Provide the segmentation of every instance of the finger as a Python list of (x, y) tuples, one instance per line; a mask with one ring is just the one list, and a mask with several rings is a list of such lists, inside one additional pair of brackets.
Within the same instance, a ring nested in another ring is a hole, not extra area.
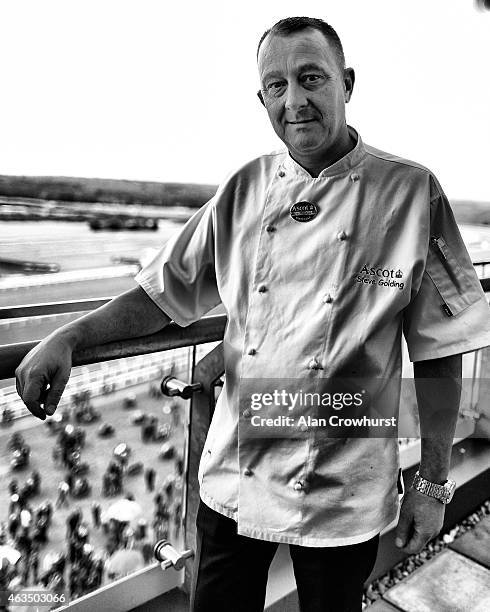
[(44, 409), (45, 405), (46, 398), (48, 391), (47, 387), (43, 387), (40, 394), (39, 401), (40, 404)]
[(56, 372), (49, 389), (48, 390), (44, 404), (45, 413), (50, 416), (55, 412), (69, 378), (69, 374), (65, 373), (60, 368)]
[(429, 535), (415, 531), (413, 535), (403, 550), (409, 554), (415, 554), (421, 551), (430, 539)]
[(45, 387), (45, 383), (43, 377), (33, 377), (26, 383), (23, 395), (21, 396), (26, 406), (33, 415), (45, 421), (46, 416), (40, 404), (41, 395)]
[(399, 548), (403, 548), (409, 539), (411, 527), (412, 523), (409, 515), (402, 506), (398, 523), (395, 534), (395, 545)]

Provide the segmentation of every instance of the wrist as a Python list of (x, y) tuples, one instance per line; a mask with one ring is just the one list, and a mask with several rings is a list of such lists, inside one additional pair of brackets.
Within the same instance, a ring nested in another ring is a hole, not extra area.
[(55, 331), (50, 335), (50, 339), (59, 341), (66, 345), (72, 352), (81, 347), (82, 341), (84, 334), (81, 326), (75, 321), (64, 326)]
[(448, 469), (444, 470), (431, 468), (426, 468), (421, 465), (418, 471), (419, 475), (423, 478), (435, 484), (442, 485), (447, 481), (449, 471)]

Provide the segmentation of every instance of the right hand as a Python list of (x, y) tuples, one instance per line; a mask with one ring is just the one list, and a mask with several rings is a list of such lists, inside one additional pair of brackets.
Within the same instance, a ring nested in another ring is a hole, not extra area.
[(27, 354), (16, 370), (16, 387), (19, 395), (31, 413), (43, 421), (55, 412), (70, 375), (72, 364), (72, 348), (68, 342), (61, 337), (52, 335), (41, 342)]

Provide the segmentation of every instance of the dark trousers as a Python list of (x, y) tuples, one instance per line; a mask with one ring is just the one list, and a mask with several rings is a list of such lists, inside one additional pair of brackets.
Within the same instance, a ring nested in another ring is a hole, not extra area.
[[(197, 543), (191, 595), (191, 612), (262, 612), (264, 608), (267, 581), (269, 568), (279, 544), (238, 535), (236, 522), (211, 509), (201, 501), (197, 516)], [(379, 539), (379, 534), (369, 541), (354, 545), (335, 547), (311, 547), (288, 545), (295, 576), (301, 612), (360, 612), (363, 584), (373, 569), (376, 558)]]

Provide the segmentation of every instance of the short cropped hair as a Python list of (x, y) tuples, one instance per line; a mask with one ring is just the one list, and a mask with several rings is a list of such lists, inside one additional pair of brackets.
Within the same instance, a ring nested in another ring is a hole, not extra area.
[(341, 41), (335, 29), (322, 19), (307, 17), (289, 17), (276, 22), (272, 27), (264, 32), (259, 42), (257, 49), (257, 59), (260, 48), (265, 38), (270, 34), (274, 34), (280, 36), (287, 36), (291, 34), (308, 28), (312, 28), (321, 32), (332, 46), (336, 55), (340, 69), (345, 69), (345, 57)]

